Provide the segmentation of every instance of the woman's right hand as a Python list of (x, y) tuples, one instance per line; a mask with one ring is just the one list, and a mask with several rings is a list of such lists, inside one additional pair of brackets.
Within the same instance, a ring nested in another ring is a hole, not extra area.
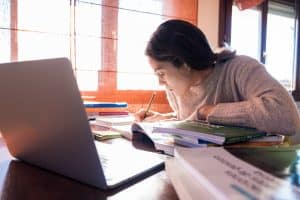
[(140, 110), (133, 114), (135, 115), (134, 116), (136, 121), (142, 121), (151, 122), (165, 120), (174, 117), (169, 114), (170, 113), (164, 114), (150, 110), (147, 113), (145, 108)]

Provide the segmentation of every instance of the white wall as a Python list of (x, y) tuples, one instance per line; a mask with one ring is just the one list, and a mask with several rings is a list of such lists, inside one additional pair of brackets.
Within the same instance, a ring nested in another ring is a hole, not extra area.
[(219, 16), (219, 0), (198, 0), (198, 25), (201, 30), (205, 33), (212, 47), (212, 48), (216, 48), (218, 44), (218, 36)]

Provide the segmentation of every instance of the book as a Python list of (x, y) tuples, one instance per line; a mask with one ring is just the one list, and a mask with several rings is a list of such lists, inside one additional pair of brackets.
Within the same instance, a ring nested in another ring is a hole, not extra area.
[(133, 123), (135, 119), (133, 115), (107, 115), (105, 116), (97, 116), (96, 119), (96, 123), (102, 126), (109, 126), (124, 125), (128, 125)]
[(185, 138), (189, 138), (190, 141), (193, 140), (195, 144), (205, 141), (220, 145), (230, 144), (247, 141), (256, 138), (266, 135), (266, 133), (257, 130), (253, 128), (240, 127), (232, 126), (227, 126), (211, 124), (201, 121), (162, 121), (153, 123), (149, 122), (137, 122), (132, 124), (132, 131), (144, 132), (144, 133), (149, 135), (152, 133), (166, 133), (179, 136)]
[[(188, 148), (176, 147), (174, 153), (175, 157), (166, 161), (166, 171), (179, 197), (184, 196), (184, 199), (197, 199), (203, 195), (212, 197), (211, 199), (300, 199), (299, 158), (300, 145), (289, 147), (270, 147), (248, 148), (210, 147), (212, 148)], [(179, 181), (185, 180), (189, 177), (192, 177), (189, 184), (184, 184)], [(175, 170), (180, 170), (178, 175)], [(203, 188), (201, 191), (200, 186)]]
[(153, 133), (150, 138), (154, 145), (154, 148), (158, 151), (167, 155), (172, 156), (174, 155), (174, 151), (175, 143), (174, 138), (170, 135), (165, 134)]
[(172, 156), (174, 155), (174, 150), (175, 146), (180, 146), (192, 148), (193, 147), (207, 147), (215, 144), (206, 141), (202, 141), (196, 142), (191, 139), (187, 137), (171, 134), (167, 133), (153, 132), (153, 127), (158, 123), (154, 122), (135, 122), (131, 125), (132, 139), (135, 140), (141, 140), (145, 139), (145, 137), (153, 143), (154, 147), (157, 151), (160, 151), (165, 154)]
[(101, 141), (111, 139), (117, 138), (121, 137), (121, 133), (117, 131), (109, 130), (103, 130), (101, 131), (97, 130), (99, 131), (94, 130), (93, 132), (92, 130), (92, 133), (95, 139)]
[(259, 138), (255, 138), (246, 142), (240, 143), (235, 143), (230, 145), (230, 147), (250, 147), (267, 146), (276, 146), (274, 145), (281, 146), (289, 146), (289, 142), (285, 140), (285, 136), (281, 135), (266, 134), (268, 135)]
[(86, 112), (89, 114), (93, 114), (98, 116), (99, 115), (104, 115), (101, 113), (114, 113), (109, 115), (115, 115), (117, 114), (116, 113), (120, 113), (122, 114), (118, 114), (116, 115), (122, 115), (124, 113), (128, 114), (129, 113), (127, 109), (127, 107), (85, 107)]
[(268, 135), (258, 138), (256, 138), (248, 142), (276, 142), (280, 143), (284, 142), (285, 137), (283, 136), (285, 135), (266, 134)]
[(197, 140), (197, 141), (191, 139), (187, 137), (185, 137), (175, 136), (174, 139), (174, 143), (185, 147), (204, 147), (217, 146), (219, 146), (213, 143), (201, 140)]
[(215, 200), (216, 198), (211, 194), (200, 184), (193, 182), (194, 178), (192, 174), (187, 171), (178, 160), (174, 159), (168, 159), (165, 163), (165, 168), (167, 175), (174, 187), (179, 199), (184, 200), (196, 200), (200, 199), (209, 200)]
[(102, 116), (106, 116), (121, 115), (129, 115), (129, 112), (127, 111), (112, 111), (114, 112), (110, 111), (101, 111), (97, 113), (97, 115)]
[(89, 121), (91, 128), (94, 131), (112, 131), (120, 133), (122, 137), (123, 137), (129, 140), (132, 140), (131, 124), (119, 125), (106, 126), (104, 125), (99, 124), (96, 120), (92, 120), (94, 121)]
[(87, 108), (122, 108), (127, 107), (127, 103), (125, 102), (106, 102), (90, 101), (85, 101), (83, 102), (86, 109)]

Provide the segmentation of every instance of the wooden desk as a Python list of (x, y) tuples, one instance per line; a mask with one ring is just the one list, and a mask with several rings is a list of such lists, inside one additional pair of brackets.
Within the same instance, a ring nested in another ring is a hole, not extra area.
[(25, 199), (41, 199), (45, 200), (50, 199), (109, 199), (131, 199), (129, 200), (137, 199), (141, 199), (145, 200), (150, 199), (161, 199), (165, 200), (170, 199), (174, 200), (178, 199), (174, 189), (164, 171), (157, 173), (118, 192), (106, 192), (99, 189), (88, 186), (69, 179), (42, 169), (38, 168), (17, 160), (11, 157), (3, 141), (3, 138), (0, 137), (0, 200)]

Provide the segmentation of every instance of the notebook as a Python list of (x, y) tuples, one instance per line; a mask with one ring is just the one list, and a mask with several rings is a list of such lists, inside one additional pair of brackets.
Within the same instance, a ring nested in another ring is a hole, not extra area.
[[(8, 63), (0, 64), (0, 92), (1, 96), (0, 111), (0, 130), (11, 155), (26, 162), (90, 185), (103, 189), (108, 189), (115, 188), (143, 176), (151, 171), (158, 171), (162, 169), (164, 165), (163, 160), (160, 155), (154, 153), (132, 149), (129, 154), (127, 150), (122, 149), (125, 145), (112, 146), (108, 144), (104, 144), (94, 141), (90, 128), (83, 103), (74, 75), (70, 61), (66, 57), (40, 60)], [(122, 153), (126, 153), (125, 157)]]

